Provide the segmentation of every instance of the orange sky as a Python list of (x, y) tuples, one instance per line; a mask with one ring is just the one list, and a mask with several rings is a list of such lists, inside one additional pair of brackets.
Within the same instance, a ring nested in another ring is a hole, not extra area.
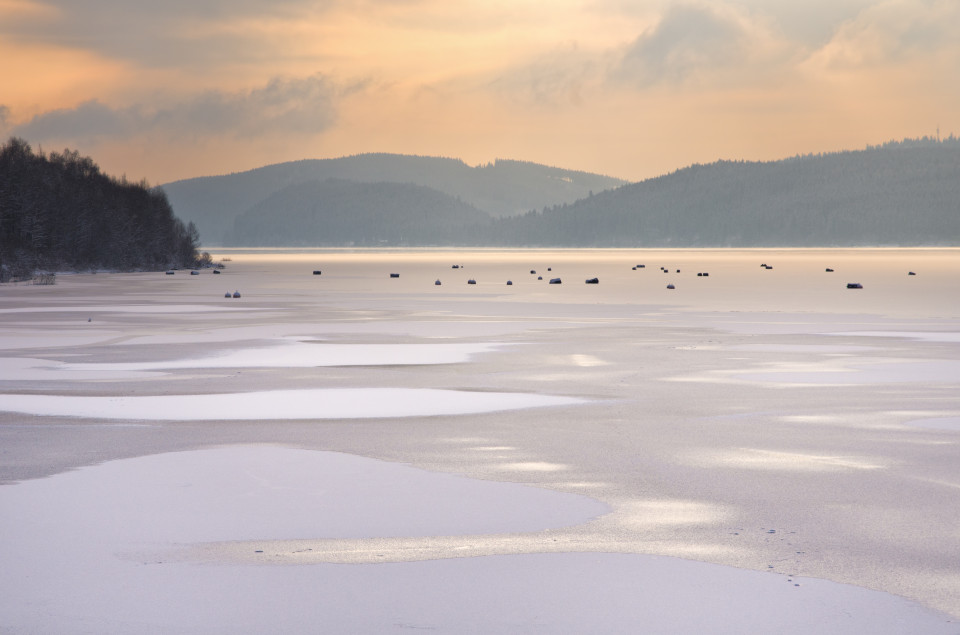
[(106, 172), (152, 183), (241, 170), (281, 161), (379, 151), (457, 157), (472, 165), (509, 157), (638, 180), (695, 163), (721, 159), (774, 159), (799, 154), (858, 148), (892, 139), (960, 133), (960, 3), (955, 0), (635, 0), (165, 0), (45, 0), (0, 0), (0, 134), (20, 136), (45, 150), (75, 149), (94, 158)]

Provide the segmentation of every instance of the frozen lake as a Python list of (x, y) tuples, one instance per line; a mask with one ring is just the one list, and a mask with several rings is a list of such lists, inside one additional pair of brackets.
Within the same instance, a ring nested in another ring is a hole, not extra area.
[(60, 275), (55, 286), (0, 286), (0, 632), (391, 632), (416, 628), (450, 632), (607, 632), (958, 633), (960, 604), (960, 249), (872, 250), (629, 250), (509, 251), (223, 250), (224, 272)]

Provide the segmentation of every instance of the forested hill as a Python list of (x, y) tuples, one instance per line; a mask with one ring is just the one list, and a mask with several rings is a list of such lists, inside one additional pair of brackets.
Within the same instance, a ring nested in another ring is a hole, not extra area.
[(179, 216), (195, 223), (205, 244), (222, 244), (236, 217), (269, 196), (292, 184), (331, 179), (340, 179), (363, 183), (386, 182), (422, 185), (461, 200), (492, 216), (514, 215), (530, 210), (570, 203), (594, 193), (622, 185), (625, 181), (599, 175), (524, 162), (501, 160), (482, 166), (472, 167), (457, 159), (387, 154), (364, 154), (334, 159), (306, 160), (272, 165), (240, 173), (197, 178), (169, 183), (162, 186)]
[(30, 277), (37, 270), (57, 271), (74, 270), (157, 270), (172, 267), (193, 265), (197, 260), (198, 237), (195, 229), (176, 218), (165, 196), (143, 184), (133, 184), (104, 175), (90, 158), (71, 151), (46, 155), (34, 152), (24, 140), (13, 138), (0, 148), (0, 281)]
[(460, 242), (464, 235), (488, 225), (491, 216), (459, 200), (425, 186), (397, 183), (360, 183), (339, 179), (312, 181), (291, 185), (271, 195), (236, 219), (232, 231), (226, 237), (225, 244), (247, 246), (314, 246), (449, 245)]
[(477, 238), (486, 244), (541, 246), (781, 246), (960, 245), (960, 140), (952, 137), (944, 141), (928, 139), (893, 142), (863, 150), (793, 158), (774, 162), (721, 161), (707, 165), (696, 165), (656, 178), (595, 195), (579, 202), (492, 223), (488, 234)]

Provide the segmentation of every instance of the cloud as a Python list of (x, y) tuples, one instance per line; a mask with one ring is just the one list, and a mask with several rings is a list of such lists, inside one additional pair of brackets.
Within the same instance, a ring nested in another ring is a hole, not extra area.
[(155, 133), (175, 138), (212, 137), (222, 135), (245, 138), (278, 135), (306, 135), (319, 133), (331, 126), (335, 120), (338, 91), (335, 85), (321, 74), (295, 80), (275, 78), (262, 87), (242, 92), (209, 91), (172, 105), (150, 106), (139, 104), (122, 108), (111, 107), (96, 100), (87, 101), (74, 108), (49, 111), (35, 116), (28, 122), (15, 127), (12, 132), (31, 141), (66, 140), (105, 141)]
[(865, 9), (838, 27), (831, 41), (811, 56), (807, 66), (827, 70), (844, 70), (913, 63), (918, 59), (944, 56), (960, 62), (960, 4), (953, 0), (887, 0)]
[(271, 19), (296, 17), (304, 12), (321, 10), (333, 0), (163, 0), (46, 0), (45, 11), (19, 12), (0, 24), (0, 36), (22, 44), (51, 45), (94, 52), (105, 57), (131, 61), (147, 66), (166, 66), (245, 57), (253, 50), (251, 44), (258, 36), (252, 29), (224, 30), (226, 25), (245, 20), (252, 23)]
[(726, 81), (755, 74), (783, 61), (787, 50), (786, 45), (778, 45), (776, 34), (759, 18), (736, 11), (722, 4), (677, 4), (669, 7), (656, 25), (646, 31), (627, 47), (612, 75), (614, 79), (639, 87), (647, 87), (659, 84), (683, 85), (715, 81)]
[(521, 106), (536, 106), (579, 105), (584, 97), (584, 91), (596, 83), (599, 70), (599, 61), (589, 54), (581, 52), (576, 45), (572, 45), (541, 56), (524, 64), (503, 70), (486, 86)]

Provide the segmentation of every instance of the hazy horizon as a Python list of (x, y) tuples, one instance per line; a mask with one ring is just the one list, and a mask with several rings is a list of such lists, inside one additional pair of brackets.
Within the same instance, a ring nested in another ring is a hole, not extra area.
[(69, 147), (94, 158), (106, 172), (153, 183), (241, 171), (279, 162), (380, 152), (457, 158), (472, 166), (509, 158), (638, 181), (693, 164), (725, 159), (770, 160), (802, 154), (858, 149), (890, 140), (960, 133), (960, 96), (949, 81), (960, 72), (960, 5), (942, 0), (819, 0), (802, 4), (748, 0), (714, 2), (663, 0), (624, 3), (616, 0), (498, 5), (474, 2), (339, 3), (293, 0), (271, 3), (206, 0), (158, 5), (135, 0), (119, 7), (97, 2), (5, 0), (0, 1), (0, 53), (7, 62), (0, 71), (0, 136), (17, 136), (48, 151)]

